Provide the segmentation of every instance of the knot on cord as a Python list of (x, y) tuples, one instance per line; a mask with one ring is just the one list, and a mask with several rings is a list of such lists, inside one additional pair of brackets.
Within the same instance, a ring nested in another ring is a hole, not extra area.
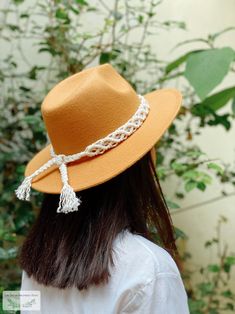
[(66, 163), (66, 155), (61, 154), (59, 155), (54, 155), (55, 164), (57, 164), (58, 166), (62, 166), (61, 165)]
[(140, 104), (134, 115), (124, 124), (108, 135), (87, 146), (84, 151), (70, 155), (56, 154), (51, 145), (50, 153), (52, 158), (50, 159), (33, 173), (24, 179), (20, 186), (15, 191), (18, 198), (22, 200), (30, 200), (30, 193), (32, 181), (34, 178), (52, 166), (56, 164), (59, 169), (63, 186), (60, 196), (59, 206), (57, 210), (58, 213), (67, 213), (77, 211), (81, 201), (77, 196), (69, 182), (67, 164), (74, 161), (77, 161), (85, 156), (90, 157), (102, 154), (106, 151), (113, 148), (133, 134), (143, 123), (147, 117), (150, 109), (148, 103), (143, 96), (139, 95)]

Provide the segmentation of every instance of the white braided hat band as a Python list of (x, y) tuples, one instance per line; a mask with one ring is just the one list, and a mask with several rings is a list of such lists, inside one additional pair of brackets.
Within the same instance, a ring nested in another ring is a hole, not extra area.
[(39, 168), (33, 173), (25, 178), (19, 187), (15, 190), (17, 197), (21, 200), (30, 200), (30, 193), (32, 180), (37, 176), (49, 168), (53, 165), (58, 165), (61, 176), (63, 187), (61, 191), (60, 196), (59, 206), (57, 210), (58, 213), (67, 213), (77, 211), (79, 206), (81, 203), (81, 199), (77, 197), (73, 189), (69, 184), (68, 174), (66, 165), (71, 162), (77, 161), (83, 157), (91, 157), (102, 154), (106, 151), (116, 146), (120, 143), (126, 139), (138, 129), (143, 123), (147, 117), (149, 112), (150, 108), (147, 101), (142, 95), (138, 95), (140, 100), (140, 104), (137, 110), (133, 116), (123, 125), (105, 137), (87, 146), (84, 151), (75, 154), (69, 155), (64, 155), (62, 154), (56, 155), (54, 151), (52, 145), (50, 153), (52, 158)]

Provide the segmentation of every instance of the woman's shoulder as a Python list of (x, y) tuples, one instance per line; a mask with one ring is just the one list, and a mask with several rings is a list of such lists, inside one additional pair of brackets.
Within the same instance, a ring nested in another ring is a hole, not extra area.
[(165, 249), (142, 236), (137, 234), (132, 233), (128, 230), (125, 230), (116, 237), (114, 244), (114, 250), (120, 257), (124, 263), (126, 267), (138, 267), (140, 272), (140, 269), (147, 270), (149, 274), (152, 270), (154, 276), (159, 274), (166, 275), (173, 275), (180, 276), (179, 270), (175, 262), (169, 253)]
[(155, 313), (156, 311), (160, 313), (189, 313), (187, 301), (187, 294), (179, 271), (175, 262), (169, 253), (163, 248), (142, 236), (125, 231), (123, 234), (119, 235), (115, 242), (115, 249), (119, 252), (120, 262), (117, 268), (120, 271), (117, 271), (113, 281), (121, 291), (122, 299), (126, 305), (122, 308), (122, 313)]

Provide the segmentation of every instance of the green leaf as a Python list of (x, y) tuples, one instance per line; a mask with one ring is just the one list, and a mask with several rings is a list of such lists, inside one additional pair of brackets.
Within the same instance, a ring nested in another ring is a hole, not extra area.
[(228, 273), (230, 272), (231, 268), (231, 267), (235, 265), (235, 256), (227, 256), (224, 263), (223, 267), (225, 272)]
[(206, 241), (204, 245), (206, 248), (212, 245), (212, 242), (208, 240), (209, 241)]
[(211, 96), (204, 100), (204, 105), (210, 108), (215, 111), (216, 111), (221, 108), (230, 100), (235, 96), (235, 87), (231, 87), (231, 88), (226, 89)]
[(158, 166), (156, 169), (158, 177), (162, 179), (163, 180), (166, 176), (166, 168), (162, 166)]
[(186, 182), (185, 187), (186, 192), (190, 192), (192, 190), (197, 186), (197, 182), (195, 181), (189, 180), (191, 181)]
[(190, 298), (189, 301), (189, 305), (190, 313), (195, 314), (201, 314), (203, 309), (204, 308), (206, 304), (204, 300), (200, 299), (201, 300), (195, 300)]
[(213, 293), (214, 287), (214, 283), (210, 282), (205, 282), (204, 284), (204, 282), (200, 284), (199, 283), (198, 287), (201, 292), (202, 296), (211, 295)]
[(167, 199), (166, 202), (167, 202), (167, 206), (171, 209), (177, 209), (181, 207), (176, 203)]
[(201, 172), (200, 175), (201, 173), (200, 180), (200, 181), (204, 183), (205, 184), (211, 184), (212, 182), (212, 177), (209, 175), (205, 173)]
[(176, 239), (180, 238), (183, 239), (188, 239), (187, 235), (180, 229), (174, 226), (174, 231)]
[(232, 111), (235, 116), (235, 98), (234, 96), (232, 103)]
[(196, 150), (191, 150), (186, 152), (186, 156), (193, 158), (197, 158), (203, 155), (205, 155), (205, 153), (199, 150), (194, 149)]
[(214, 238), (210, 241), (206, 241), (204, 245), (205, 247), (206, 248), (207, 248), (213, 245), (213, 244), (217, 244), (218, 243), (218, 239), (216, 238)]
[(122, 19), (123, 15), (119, 12), (115, 10), (111, 13), (113, 13), (113, 16), (116, 21), (117, 19), (117, 21)]
[(233, 303), (229, 303), (231, 302), (227, 303), (226, 304), (226, 309), (228, 309), (232, 311), (234, 310), (234, 306)]
[(10, 30), (15, 31), (20, 31), (20, 27), (17, 25), (11, 24), (7, 24), (6, 27), (8, 27)]
[(227, 256), (225, 262), (227, 264), (231, 265), (235, 265), (235, 256)]
[(25, 92), (30, 92), (31, 90), (31, 89), (25, 86), (20, 86), (19, 89)]
[(180, 66), (180, 65), (184, 63), (190, 55), (198, 52), (202, 51), (204, 50), (194, 50), (196, 51), (191, 51), (185, 54), (168, 64), (165, 69), (165, 73), (167, 74), (169, 73)]
[(184, 75), (195, 90), (195, 91), (200, 98), (203, 99), (220, 83), (229, 71), (230, 65), (234, 58), (234, 50), (228, 47), (218, 49), (210, 49), (196, 53), (197, 54), (191, 54), (187, 59), (186, 65), (186, 69)]
[(118, 50), (113, 50), (109, 52), (102, 52), (101, 55), (100, 53), (99, 64), (104, 64), (110, 62), (112, 60), (116, 59), (118, 55), (121, 52)]
[(186, 179), (196, 179), (200, 176), (200, 172), (199, 172), (196, 170), (190, 170), (186, 171), (183, 175), (183, 178)]
[(233, 295), (232, 291), (228, 289), (229, 290), (226, 290), (222, 292), (221, 291), (221, 295), (227, 298), (232, 298), (233, 296)]
[(14, 0), (12, 1), (16, 4), (20, 4), (24, 2), (24, 0)]
[(231, 114), (216, 115), (218, 114), (214, 113), (212, 118), (207, 122), (208, 125), (213, 126), (220, 125), (224, 126), (226, 130), (229, 130), (231, 127), (231, 122), (229, 121), (230, 115)]
[(88, 3), (84, 0), (75, 0), (75, 2), (81, 5), (88, 5)]
[(210, 163), (206, 166), (208, 166), (208, 169), (212, 169), (216, 171), (217, 173), (222, 174), (224, 173), (224, 169), (217, 164), (210, 162), (212, 163)]
[(208, 97), (202, 102), (193, 106), (191, 110), (191, 112), (195, 115), (203, 117), (216, 111), (221, 108), (227, 104), (229, 100), (233, 99), (235, 96), (235, 87), (231, 87), (226, 89), (212, 95)]
[(37, 79), (37, 75), (40, 70), (44, 70), (46, 68), (44, 67), (33, 66), (29, 72), (28, 73), (28, 77), (33, 80), (36, 80)]
[(73, 6), (68, 7), (77, 15), (80, 14), (80, 11), (76, 8)]
[(142, 24), (144, 20), (144, 19), (143, 15), (139, 15), (138, 18), (137, 18), (139, 23)]
[[(29, 16), (30, 15), (26, 13), (22, 13), (21, 15), (20, 13), (20, 18), (28, 18)], [(23, 0), (23, 1), (24, 1), (25, 0)]]
[(171, 164), (171, 168), (177, 172), (181, 172), (186, 171), (186, 169), (189, 167), (186, 165), (175, 161)]
[(207, 269), (209, 270), (207, 271), (214, 272), (219, 272), (220, 271), (220, 267), (216, 264), (211, 264), (209, 265), (208, 265)]
[(2, 237), (3, 238), (1, 239), (6, 241), (15, 243), (16, 241), (16, 234), (7, 233), (3, 233)]
[(197, 188), (202, 191), (205, 191), (206, 188), (206, 184), (203, 182), (198, 182), (197, 184)]
[(100, 56), (99, 63), (100, 64), (104, 64), (109, 62), (110, 60), (110, 53), (108, 52), (102, 52)]
[(68, 14), (64, 9), (60, 8), (59, 7), (56, 11), (56, 15), (55, 13), (56, 18), (66, 20), (68, 20)]
[(53, 56), (59, 55), (60, 53), (56, 51), (56, 50), (51, 47), (46, 48), (45, 46), (45, 48), (41, 48), (37, 51), (40, 53), (43, 52), (47, 52), (51, 54)]

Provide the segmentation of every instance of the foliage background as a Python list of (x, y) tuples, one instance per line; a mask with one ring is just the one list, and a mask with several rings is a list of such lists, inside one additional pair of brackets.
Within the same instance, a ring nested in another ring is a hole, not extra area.
[[(40, 195), (34, 191), (31, 204), (17, 201), (13, 192), (23, 175), (25, 163), (47, 142), (40, 113), (40, 105), (47, 91), (60, 80), (89, 66), (109, 62), (130, 82), (139, 93), (146, 93), (157, 88), (168, 86), (175, 86), (181, 89), (184, 95), (184, 103), (176, 121), (172, 125), (167, 133), (157, 145), (157, 171), (165, 188), (165, 192), (173, 217), (194, 208), (199, 204), (183, 206), (185, 199), (190, 199), (196, 190), (207, 196), (209, 189), (218, 188), (212, 201), (234, 194), (235, 176), (233, 163), (226, 163), (215, 156), (208, 156), (198, 143), (197, 138), (209, 129), (216, 133), (219, 127), (229, 133), (234, 123), (235, 103), (234, 64), (235, 54), (230, 44), (218, 45), (220, 38), (235, 30), (233, 25), (217, 30), (205, 37), (190, 38), (183, 42), (171, 42), (171, 48), (177, 46), (170, 61), (161, 56), (162, 39), (167, 42), (166, 35), (176, 32), (187, 32), (187, 26), (184, 21), (169, 18), (160, 14), (164, 1), (130, 1), (118, 0), (109, 2), (81, 0), (31, 1), (14, 0), (5, 2), (1, 9), (1, 44), (4, 52), (1, 56), (0, 78), (1, 82), (0, 125), (1, 176), (0, 187), (1, 192), (0, 207), (1, 212), (0, 223), (0, 252), (1, 290), (18, 288), (20, 281), (20, 271), (17, 266), (17, 251), (34, 218), (40, 204)], [(223, 215), (219, 219), (212, 239), (206, 241), (204, 250), (208, 250), (214, 257), (209, 264), (202, 264), (199, 257), (197, 265), (190, 263), (191, 252), (181, 248), (188, 236), (181, 230), (176, 228), (179, 246), (185, 265), (184, 278), (190, 301), (191, 313), (217, 313), (228, 312), (234, 309), (234, 287), (230, 278), (232, 268), (235, 263), (234, 249), (227, 246), (222, 231), (227, 218)], [(221, 84), (226, 77), (232, 77), (229, 87)], [(224, 146), (234, 144), (226, 141), (230, 136), (224, 135)]]

